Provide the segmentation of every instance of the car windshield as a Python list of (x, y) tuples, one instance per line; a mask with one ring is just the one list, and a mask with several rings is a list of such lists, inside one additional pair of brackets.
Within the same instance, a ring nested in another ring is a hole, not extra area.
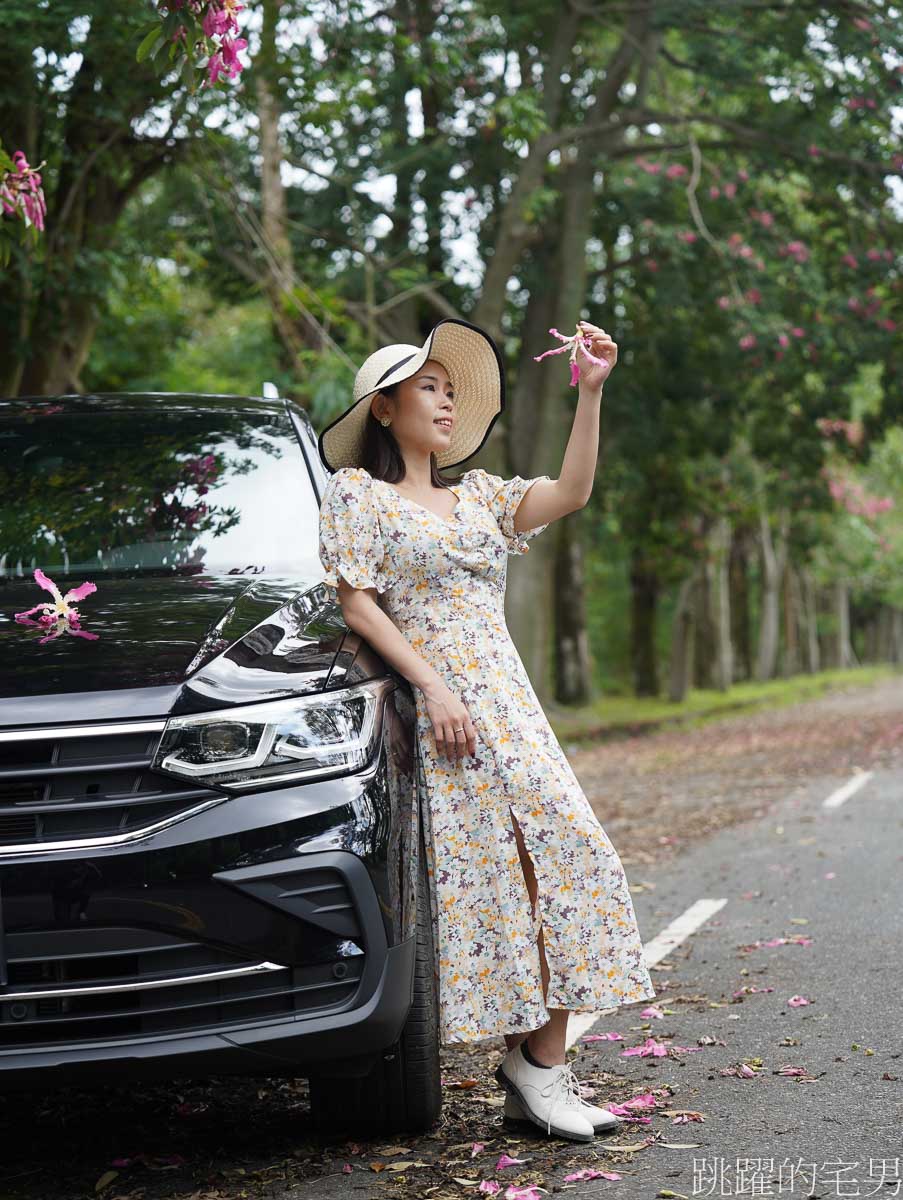
[(234, 407), (161, 397), (91, 406), (84, 397), (76, 401), (9, 403), (0, 413), (0, 574), (30, 572), (36, 565), (45, 571), (148, 571), (254, 573), (258, 571), (295, 571), (313, 553), (303, 531), (317, 526), (317, 500), (289, 417), (237, 399)]

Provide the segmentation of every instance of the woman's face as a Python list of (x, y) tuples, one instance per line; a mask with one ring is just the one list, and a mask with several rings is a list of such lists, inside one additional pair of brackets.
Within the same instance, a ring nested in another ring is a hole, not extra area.
[[(391, 429), (403, 453), (427, 456), (432, 452), (442, 452), (449, 445), (456, 416), (455, 394), (451, 381), (444, 367), (434, 360), (427, 360), (418, 372), (401, 383), (395, 397), (377, 396), (372, 410), (377, 418), (388, 414), (392, 420)], [(436, 423), (441, 420), (447, 423)]]

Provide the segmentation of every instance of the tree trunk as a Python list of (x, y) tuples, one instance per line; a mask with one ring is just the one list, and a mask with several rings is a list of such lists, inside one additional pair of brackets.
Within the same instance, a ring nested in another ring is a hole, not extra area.
[(701, 561), (694, 590), (694, 623), (696, 634), (694, 641), (694, 679), (697, 688), (708, 689), (714, 687), (714, 678), (715, 630), (712, 611), (712, 568), (708, 556)]
[(781, 663), (782, 677), (787, 678), (800, 673), (800, 629), (802, 622), (798, 579), (793, 563), (788, 560), (785, 564), (783, 579), (783, 606), (784, 628), (783, 651)]
[(850, 615), (849, 586), (845, 580), (836, 580), (834, 587), (834, 601), (836, 624), (836, 660), (838, 668), (845, 669), (860, 665), (852, 648), (850, 625)]
[[(556, 130), (565, 108), (563, 80), (582, 21), (577, 9), (567, 8), (555, 22), (554, 38), (544, 77), (542, 100), (550, 132), (538, 135), (521, 164), (503, 209), (481, 233), (480, 249), (486, 265), (481, 295), (470, 319), (500, 341), (510, 279), (529, 246), (540, 247), (536, 257), (553, 269), (535, 278), (522, 331), (537, 335), (537, 343), (523, 338), (520, 366), (503, 436), (506, 453), (502, 454), (498, 435), (485, 447), (489, 463), (503, 462), (497, 473), (527, 476), (557, 472), (573, 419), (572, 394), (560, 374), (550, 369), (538, 376), (531, 356), (551, 325), (569, 329), (583, 311), (587, 285), (586, 248), (592, 226), (595, 162), (604, 139), (597, 134), (570, 146), (560, 145)], [(528, 556), (511, 571), (518, 583), (510, 598), (508, 623), (538, 693), (541, 697), (550, 658), (557, 672), (552, 694), (592, 695), (587, 655), (574, 651), (588, 640), (581, 626), (582, 578), (572, 547), (577, 542), (580, 514), (564, 517), (546, 538), (537, 539)], [(628, 18), (628, 28), (606, 69), (599, 72), (594, 102), (584, 118), (600, 125), (619, 103), (619, 91), (643, 47), (639, 36), (649, 31), (650, 17), (646, 9)], [(544, 181), (549, 151), (555, 146), (561, 149), (561, 221), (552, 251), (542, 247), (542, 228), (530, 219), (529, 201)], [(551, 579), (569, 596), (565, 606), (552, 602)], [(566, 610), (567, 620), (561, 630), (548, 618)], [(566, 679), (557, 678), (558, 662), (566, 660)], [(576, 667), (586, 672), (578, 683), (569, 677)]]
[(903, 664), (903, 611), (894, 607), (891, 611), (891, 652), (889, 661), (895, 664)]
[(493, 212), (497, 216), (481, 237), (480, 250), (486, 266), (481, 293), (472, 317), (473, 321), (497, 339), (500, 335), (509, 279), (536, 230), (525, 218), (528, 201), (533, 193), (543, 182), (549, 151), (556, 142), (555, 132), (562, 112), (564, 92), (563, 75), (567, 69), (580, 25), (580, 16), (576, 8), (568, 7), (561, 14), (555, 25), (554, 37), (544, 71), (542, 98), (544, 117), (552, 133), (540, 135), (529, 149), (508, 197), (500, 211), (494, 205)]
[(774, 678), (778, 651), (779, 623), (779, 594), (787, 548), (786, 538), (788, 519), (786, 512), (781, 512), (776, 545), (773, 541), (767, 512), (763, 502), (760, 508), (760, 545), (762, 560), (762, 591), (758, 654), (756, 678), (761, 682)]
[[(566, 157), (558, 131), (559, 121), (564, 110), (562, 76), (568, 69), (574, 43), (582, 30), (583, 13), (575, 6), (567, 6), (555, 20), (554, 40), (544, 74), (542, 99), (548, 131), (539, 134), (524, 158), (499, 218), (488, 232), (492, 241), (481, 241), (481, 249), (488, 258), (482, 292), (472, 319), (496, 338), (500, 335), (509, 281), (525, 249), (542, 231), (527, 219), (529, 203), (535, 191), (543, 184), (548, 156), (552, 149), (559, 148)], [(621, 40), (611, 58), (598, 72), (598, 82), (591, 105), (584, 113), (583, 120), (604, 130), (606, 121), (621, 103), (620, 92), (636, 62), (640, 61), (640, 74), (630, 105), (642, 105), (646, 97), (650, 63), (654, 63), (661, 34), (652, 28), (652, 6), (642, 5), (629, 12)], [(579, 158), (594, 160), (601, 138), (583, 140)], [(619, 136), (622, 131), (614, 121), (609, 132)]]
[(728, 517), (720, 516), (713, 529), (711, 570), (715, 640), (714, 674), (715, 684), (720, 691), (729, 691), (733, 680), (733, 648), (731, 638), (731, 626), (729, 562), (731, 539), (731, 523)]
[[(586, 247), (592, 223), (593, 167), (588, 150), (566, 170), (562, 184), (562, 232), (551, 253), (544, 250), (537, 258), (550, 272), (536, 277), (526, 318), (518, 376), (507, 432), (508, 460), (517, 474), (528, 476), (546, 473), (557, 475), (573, 420), (573, 404), (566, 378), (547, 363), (538, 365), (532, 360), (540, 318), (546, 331), (540, 344), (545, 344), (549, 325), (569, 326), (583, 310), (587, 283)], [(573, 547), (579, 543), (582, 513), (567, 514), (531, 546), (529, 561), (517, 566), (518, 588), (512, 607), (512, 635), (524, 654), (529, 655), (539, 679), (540, 664), (552, 663), (552, 692), (555, 698), (570, 694), (591, 698), (593, 682), (588, 672), (588, 654), (574, 658), (573, 648), (587, 642), (583, 605), (582, 564)], [(579, 682), (567, 676), (579, 665), (586, 672)], [(554, 618), (566, 610), (567, 618), (562, 628)], [(548, 580), (554, 578), (557, 594), (553, 602)]]
[(684, 702), (691, 683), (691, 665), (693, 661), (693, 647), (695, 630), (694, 621), (694, 599), (697, 581), (697, 572), (683, 579), (680, 585), (672, 621), (669, 685), (669, 700), (674, 703)]
[(821, 658), (818, 634), (817, 611), (817, 591), (812, 577), (811, 570), (807, 567), (801, 567), (800, 571), (802, 598), (802, 608), (804, 619), (806, 654), (806, 670), (811, 673), (817, 673), (821, 668)]
[(593, 696), (591, 660), (585, 617), (585, 598), (583, 549), (578, 522), (563, 520), (557, 546), (558, 560), (555, 571), (556, 580), (566, 580), (566, 585), (554, 589), (554, 613), (557, 638), (557, 651), (554, 696), (559, 703), (569, 705), (588, 704)]
[(659, 582), (655, 571), (641, 556), (639, 550), (633, 549), (630, 562), (631, 613), (631, 661), (635, 694), (639, 697), (644, 696), (658, 697), (659, 691), (656, 649), (655, 642), (656, 616)]
[(287, 226), (287, 207), (285, 190), (282, 180), (282, 166), (285, 156), (279, 133), (279, 125), (282, 112), (278, 87), (279, 57), (277, 30), (282, 0), (263, 0), (260, 47), (255, 62), (255, 70), (261, 173), (262, 290), (268, 301), (274, 326), (283, 348), (283, 365), (288, 366), (304, 350), (322, 350), (324, 342), (322, 331), (316, 317), (301, 306), (297, 293), (294, 257)]
[(747, 535), (745, 530), (735, 530), (731, 542), (729, 570), (730, 584), (731, 637), (734, 650), (734, 679), (752, 680), (751, 627), (749, 605), (749, 588)]
[[(118, 220), (131, 197), (154, 174), (175, 161), (182, 147), (171, 135), (184, 116), (184, 106), (167, 94), (167, 88), (147, 66), (130, 65), (128, 110), (116, 108), (117, 85), (123, 81), (122, 68), (109, 58), (107, 32), (97, 25), (88, 31), (77, 72), (65, 96), (56, 93), (56, 103), (65, 109), (58, 123), (54, 115), (52, 151), (41, 141), (37, 123), (44, 118), (34, 98), (33, 67), (12, 61), (9, 51), (0, 49), (0, 66), (6, 86), (0, 99), (0, 126), (4, 135), (27, 147), (31, 163), (49, 156), (52, 166), (42, 174), (47, 207), (46, 230), (37, 260), (27, 257), (20, 276), (0, 300), (0, 395), (47, 395), (83, 391), (80, 376), (94, 339), (106, 287), (107, 252), (116, 237)], [(169, 130), (161, 136), (137, 135), (133, 128), (166, 97), (172, 113)]]
[[(437, 84), (442, 73), (435, 66), (435, 25), (441, 7), (432, 0), (414, 0), (413, 8), (421, 74), (418, 81), (423, 115), (423, 141), (428, 144), (438, 137), (441, 97)], [(442, 235), (444, 220), (443, 193), (450, 184), (446, 165), (451, 159), (444, 154), (436, 156), (429, 162), (418, 186), (420, 197), (425, 205), (427, 247), (424, 265), (429, 278), (441, 278), (445, 268)]]

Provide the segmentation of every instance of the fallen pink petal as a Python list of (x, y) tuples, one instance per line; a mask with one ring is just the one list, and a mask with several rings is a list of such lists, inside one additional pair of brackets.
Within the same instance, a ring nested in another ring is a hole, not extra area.
[(610, 1032), (603, 1034), (589, 1034), (582, 1036), (581, 1041), (585, 1042), (606, 1041), (611, 1041), (624, 1040), (623, 1035), (615, 1032)]
[(528, 1159), (514, 1158), (502, 1152), (496, 1164), (496, 1171), (510, 1166), (527, 1162)]
[(652, 1109), (656, 1107), (658, 1102), (654, 1094), (650, 1093), (644, 1093), (629, 1100), (624, 1103), (624, 1107), (630, 1109)]
[(776, 937), (766, 940), (758, 940), (752, 943), (746, 944), (739, 948), (743, 951), (750, 951), (756, 949), (773, 947), (792, 944), (804, 946), (808, 946), (813, 944), (814, 939), (806, 937), (802, 935), (797, 935), (790, 937)]
[(602, 1107), (604, 1107), (615, 1115), (623, 1118), (625, 1122), (633, 1124), (651, 1124), (652, 1117), (638, 1114), (623, 1106), (612, 1103), (610, 1103)]
[(496, 1181), (483, 1179), (478, 1188), (478, 1192), (491, 1195), (496, 1195), (501, 1189), (501, 1185)]
[(658, 1007), (654, 1005), (649, 1005), (639, 1013), (640, 1016), (658, 1019), (663, 1019), (665, 1015), (663, 1011)]
[(658, 1042), (654, 1037), (647, 1037), (643, 1045), (626, 1048), (620, 1052), (621, 1056), (665, 1056), (668, 1052), (668, 1048), (664, 1043)]
[(787, 1002), (790, 1007), (799, 1007), (811, 1004), (811, 1001), (803, 996), (797, 995), (793, 995)]

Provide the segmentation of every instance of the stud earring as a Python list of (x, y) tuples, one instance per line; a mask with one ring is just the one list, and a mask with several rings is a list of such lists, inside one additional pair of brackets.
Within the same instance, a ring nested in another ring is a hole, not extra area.
[(391, 423), (391, 419), (387, 417), (382, 417), (384, 418), (380, 418), (381, 423), (385, 428)]

